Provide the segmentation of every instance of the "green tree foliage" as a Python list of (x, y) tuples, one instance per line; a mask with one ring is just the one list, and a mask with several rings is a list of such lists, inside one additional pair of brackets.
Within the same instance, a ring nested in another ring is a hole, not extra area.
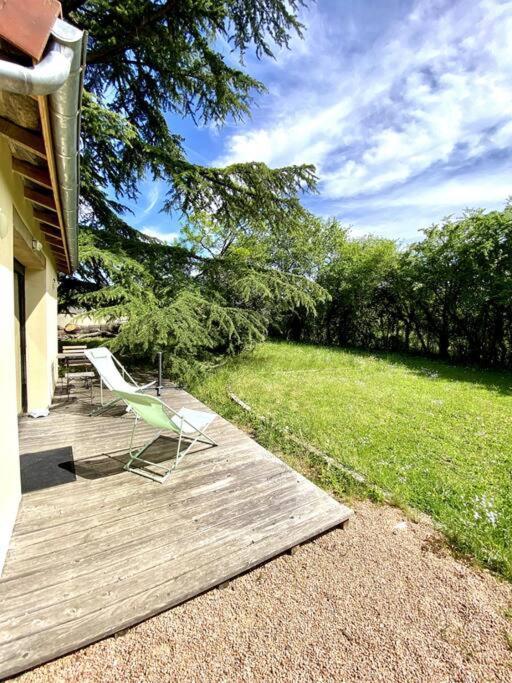
[[(270, 169), (259, 163), (236, 164), (224, 169), (199, 166), (188, 161), (184, 152), (183, 139), (172, 131), (172, 121), (185, 115), (202, 124), (223, 124), (227, 119), (238, 120), (249, 114), (253, 94), (265, 91), (264, 85), (230, 64), (219, 49), (221, 42), (241, 58), (250, 48), (258, 55), (273, 56), (274, 49), (287, 48), (292, 34), (303, 32), (296, 13), (304, 0), (124, 0), (63, 0), (65, 18), (90, 33), (84, 86), (86, 91), (83, 108), (83, 201), (88, 210), (88, 223), (108, 229), (123, 229), (116, 216), (123, 209), (122, 198), (136, 199), (138, 182), (147, 172), (170, 183), (164, 208), (190, 213), (207, 209), (219, 220), (244, 220), (253, 213), (271, 220), (282, 219), (298, 206), (298, 192), (314, 189), (316, 181), (313, 166), (307, 165)], [(113, 190), (119, 201), (112, 200), (108, 194)]]
[(360, 239), (346, 239), (340, 245), (335, 259), (322, 270), (319, 277), (320, 284), (333, 293), (331, 302), (325, 308), (321, 333), (326, 341), (344, 346), (349, 344), (364, 347), (373, 347), (382, 337), (389, 338), (393, 332), (392, 323), (389, 319), (387, 307), (390, 283), (398, 266), (399, 257), (395, 243), (391, 240), (369, 237)]
[[(116, 347), (150, 354), (162, 348), (176, 378), (185, 379), (223, 353), (235, 353), (263, 338), (270, 322), (280, 321), (293, 309), (314, 315), (317, 304), (325, 299), (325, 292), (312, 278), (321, 250), (309, 233), (317, 221), (300, 206), (300, 194), (316, 188), (315, 168), (308, 164), (272, 169), (261, 163), (234, 164), (222, 169), (192, 164), (186, 157), (183, 139), (172, 130), (177, 117), (191, 117), (196, 123), (221, 125), (228, 120), (237, 121), (248, 115), (253, 96), (266, 88), (243, 70), (243, 56), (251, 49), (259, 57), (273, 57), (276, 50), (288, 48), (291, 36), (304, 30), (296, 15), (304, 0), (63, 0), (64, 17), (89, 33), (82, 128), (82, 229), (79, 272), (61, 283), (62, 306), (78, 302), (122, 322)], [(125, 201), (137, 199), (139, 181), (149, 176), (169, 183), (163, 209), (190, 217), (182, 244), (171, 246), (143, 236), (127, 224)]]
[[(320, 269), (318, 281), (330, 294), (318, 317), (302, 322), (299, 338), (346, 346), (391, 350), (411, 350), (474, 363), (506, 367), (512, 367), (512, 206), (508, 205), (503, 211), (485, 212), (481, 210), (466, 211), (459, 219), (450, 218), (425, 230), (424, 239), (401, 249), (394, 241), (372, 237), (357, 239), (342, 238), (329, 262)], [(285, 334), (297, 338), (297, 326), (290, 325)]]
[(205, 212), (195, 214), (183, 230), (184, 242), (211, 256), (224, 256), (228, 251), (239, 254), (243, 258), (250, 258), (251, 262), (275, 268), (287, 273), (313, 278), (317, 276), (322, 266), (326, 265), (341, 243), (346, 239), (346, 230), (334, 219), (324, 220), (315, 216), (300, 207), (297, 211), (290, 213), (286, 221), (280, 222), (261, 219), (232, 223), (220, 223)]
[(481, 210), (468, 211), (458, 220), (448, 219), (439, 226), (435, 225), (425, 231), (425, 239), (410, 248), (405, 258), (404, 274), (409, 283), (408, 292), (410, 309), (414, 311), (415, 328), (423, 330), (422, 349), (445, 356), (449, 356), (496, 365), (511, 363), (512, 307), (512, 207), (507, 206), (504, 211), (485, 212)]
[(299, 308), (308, 315), (315, 316), (317, 303), (326, 300), (326, 292), (314, 281), (299, 275), (286, 274), (270, 265), (262, 258), (255, 260), (234, 242), (220, 254), (202, 255), (202, 250), (182, 246), (171, 250), (158, 240), (148, 240), (143, 251), (139, 249), (140, 242), (129, 237), (105, 235), (91, 229), (81, 231), (80, 244), (82, 262), (77, 282), (104, 281), (106, 286), (81, 290), (80, 301), (102, 316), (112, 320), (123, 321), (112, 347), (144, 356), (160, 349), (166, 351), (167, 370), (180, 382), (189, 382), (207, 367), (219, 362), (221, 356), (240, 352), (265, 338), (270, 323), (282, 318), (291, 309)]

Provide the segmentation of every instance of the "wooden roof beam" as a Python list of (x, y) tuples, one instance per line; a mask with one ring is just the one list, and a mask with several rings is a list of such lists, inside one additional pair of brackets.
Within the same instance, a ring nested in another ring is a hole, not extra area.
[(65, 255), (65, 252), (60, 250), (51, 250), (53, 251), (53, 255), (58, 266), (60, 267), (62, 263), (66, 264), (66, 268), (67, 267), (67, 263)]
[(52, 185), (49, 173), (46, 168), (36, 166), (32, 164), (12, 156), (12, 165), (13, 171), (37, 184), (41, 185), (46, 188), (52, 189)]
[(51, 244), (49, 245), (56, 258), (58, 258), (66, 260), (66, 257), (64, 247)]
[(53, 194), (43, 192), (24, 186), (24, 195), (27, 200), (42, 207), (51, 209), (51, 210), (55, 211), (56, 206), (55, 201)]
[(45, 222), (40, 222), (40, 228), (42, 233), (46, 236), (50, 236), (61, 239), (62, 241), (62, 234), (60, 230), (60, 229), (51, 226), (44, 223)]
[(56, 212), (50, 211), (46, 211), (36, 207), (34, 207), (33, 212), (34, 218), (41, 222), (46, 224), (60, 229), (60, 225), (58, 216)]
[(39, 134), (22, 127), (0, 116), (0, 134), (8, 138), (28, 151), (46, 160), (46, 152), (43, 137)]
[(61, 239), (60, 238), (52, 237), (54, 236), (45, 235), (45, 239), (48, 244), (52, 246), (55, 246), (64, 248), (64, 246)]
[(49, 175), (52, 181), (53, 191), (53, 206), (49, 207), (56, 212), (62, 232), (62, 236), (66, 253), (66, 259), (68, 266), (66, 271), (70, 270), (71, 260), (69, 253), (68, 237), (65, 233), (65, 224), (59, 190), (59, 181), (54, 150), (53, 137), (50, 121), (49, 103), (47, 97), (40, 96), (39, 99), (39, 109), (42, 129), (42, 133), (47, 153), (47, 159)]

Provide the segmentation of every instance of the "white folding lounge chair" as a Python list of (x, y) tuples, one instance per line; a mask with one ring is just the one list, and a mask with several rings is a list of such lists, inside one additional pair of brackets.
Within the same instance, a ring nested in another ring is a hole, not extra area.
[[(217, 446), (216, 442), (204, 432), (216, 415), (206, 412), (182, 408), (177, 412), (156, 397), (114, 390), (114, 392), (118, 398), (124, 401), (134, 414), (134, 418), (129, 447), (129, 460), (124, 469), (151, 479), (160, 483), (164, 483), (181, 460), (197, 442), (205, 443), (211, 446)], [(157, 464), (144, 459), (140, 457), (159, 437), (162, 431), (171, 431), (178, 435), (178, 441), (176, 455), (173, 463), (170, 467)], [(159, 430), (157, 435), (138, 450), (134, 452), (133, 445), (135, 430), (139, 419)], [(162, 470), (163, 474), (157, 474), (141, 467), (132, 466), (134, 461)], [(185, 449), (181, 450), (183, 438), (189, 442)]]
[(111, 391), (121, 391), (131, 393), (139, 393), (143, 392), (156, 384), (156, 380), (144, 385), (138, 385), (128, 372), (106, 347), (99, 347), (85, 350), (84, 354), (96, 369), (100, 377), (100, 398), (101, 406), (90, 413), (90, 416), (103, 412), (121, 400), (118, 396), (105, 404), (103, 402), (103, 383)]

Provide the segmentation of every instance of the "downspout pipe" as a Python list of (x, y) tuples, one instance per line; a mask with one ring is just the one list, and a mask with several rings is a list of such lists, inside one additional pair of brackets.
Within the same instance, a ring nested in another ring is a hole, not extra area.
[(4, 60), (0, 60), (0, 89), (23, 95), (48, 96), (50, 119), (56, 162), (65, 231), (72, 271), (76, 268), (78, 261), (77, 232), (79, 189), (79, 152), (81, 99), (87, 39), (87, 34), (58, 18), (52, 29), (51, 36), (46, 53), (42, 60), (32, 67), (26, 67)]
[(44, 58), (36, 65), (32, 67), (25, 67), (15, 63), (0, 59), (0, 84), (3, 90), (24, 95), (47, 95), (59, 89), (65, 82), (69, 74), (73, 54), (70, 48), (53, 40)]

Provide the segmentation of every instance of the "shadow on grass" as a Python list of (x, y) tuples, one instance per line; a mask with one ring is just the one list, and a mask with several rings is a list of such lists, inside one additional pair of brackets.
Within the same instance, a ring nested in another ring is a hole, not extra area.
[(409, 370), (422, 377), (427, 377), (433, 380), (440, 380), (475, 384), (486, 390), (499, 393), (508, 396), (512, 396), (512, 372), (505, 370), (488, 369), (471, 366), (462, 365), (416, 355), (383, 352), (373, 354), (390, 364), (404, 366)]
[(403, 353), (340, 347), (303, 342), (289, 342), (282, 340), (272, 340), (272, 344), (292, 346), (298, 348), (308, 348), (336, 352), (366, 359), (374, 358), (392, 365), (405, 367), (416, 375), (429, 378), (434, 381), (439, 380), (469, 383), (479, 385), (481, 388), (507, 396), (512, 396), (512, 371), (502, 369), (486, 368), (461, 364), (454, 362), (442, 360), (414, 353)]

